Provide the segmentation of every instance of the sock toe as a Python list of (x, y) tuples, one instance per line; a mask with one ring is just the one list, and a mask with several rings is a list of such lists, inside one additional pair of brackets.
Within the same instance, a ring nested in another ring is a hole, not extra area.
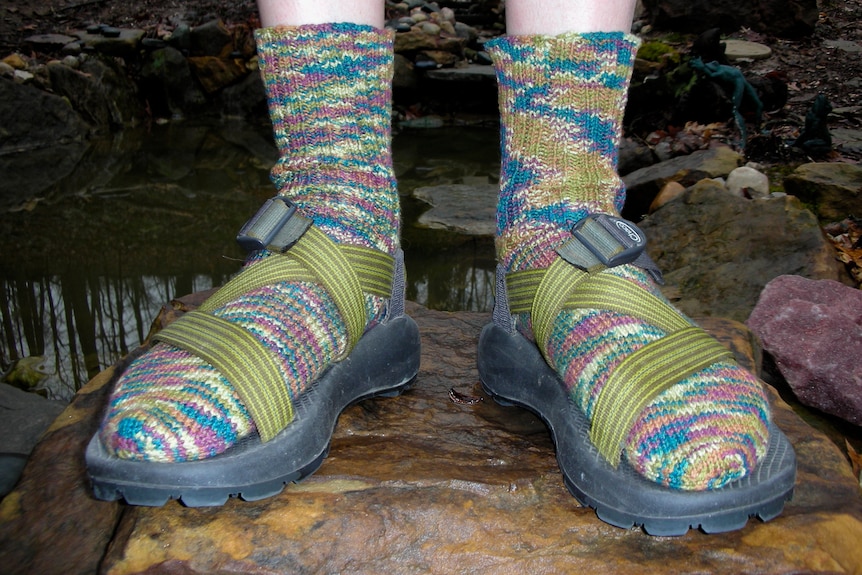
[(253, 424), (245, 407), (232, 387), (209, 365), (181, 350), (160, 343), (130, 365), (119, 380), (100, 431), (101, 442), (109, 452), (123, 459), (167, 462), (202, 459), (219, 453), (253, 430)]
[(748, 474), (765, 454), (768, 443), (768, 400), (760, 383), (745, 370), (732, 364), (720, 363), (709, 367), (660, 394), (645, 410), (630, 433), (626, 443), (625, 456), (630, 465), (648, 479), (669, 487), (690, 490), (717, 489)]

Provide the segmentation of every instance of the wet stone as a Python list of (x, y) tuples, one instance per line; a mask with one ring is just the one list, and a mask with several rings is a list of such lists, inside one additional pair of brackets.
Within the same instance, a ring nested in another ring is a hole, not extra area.
[(495, 210), (498, 193), (498, 186), (492, 184), (476, 185), (452, 184), (418, 188), (413, 192), (415, 197), (433, 206), (419, 217), (418, 224), (433, 229), (442, 229), (473, 236), (493, 236), (495, 229)]
[(704, 179), (668, 201), (639, 224), (648, 237), (647, 250), (663, 271), (666, 283), (678, 287), (681, 297), (673, 302), (685, 313), (696, 316), (714, 315), (743, 321), (748, 317), (765, 285), (776, 276), (794, 274), (816, 279), (841, 280), (845, 275), (836, 261), (834, 248), (825, 238), (814, 214), (806, 209), (795, 197), (790, 196), (753, 200), (733, 195), (720, 183), (710, 179)]
[(75, 41), (74, 37), (61, 34), (38, 34), (24, 39), (24, 43), (37, 50), (49, 51), (59, 49), (68, 44)]
[[(76, 396), (36, 449), (19, 486), (0, 505), (0, 559), (7, 573), (288, 573), (512, 573), (609, 572), (622, 573), (737, 572), (787, 573), (852, 570), (862, 562), (862, 495), (843, 455), (826, 437), (806, 424), (773, 393), (775, 422), (786, 432), (800, 456), (796, 494), (781, 516), (766, 524), (753, 519), (740, 531), (710, 536), (695, 531), (678, 538), (650, 537), (637, 529), (623, 530), (605, 524), (567, 493), (556, 464), (550, 438), (542, 422), (523, 409), (501, 407), (483, 395), (475, 366), (476, 341), (488, 314), (436, 312), (408, 303), (408, 311), (419, 323), (423, 344), (422, 367), (411, 389), (399, 398), (367, 401), (347, 409), (337, 425), (329, 457), (314, 476), (274, 497), (256, 502), (231, 500), (222, 508), (187, 508), (172, 502), (161, 508), (140, 508), (92, 500), (84, 474), (83, 449), (96, 427), (111, 381), (112, 369), (98, 376)], [(739, 353), (742, 363), (755, 365), (751, 335), (739, 323), (707, 319), (705, 326)], [(170, 305), (159, 326), (198, 304), (204, 293)], [(478, 401), (454, 401), (467, 396)]]

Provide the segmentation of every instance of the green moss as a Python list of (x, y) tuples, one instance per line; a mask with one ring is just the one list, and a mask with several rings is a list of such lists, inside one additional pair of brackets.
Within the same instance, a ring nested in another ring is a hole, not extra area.
[(679, 64), (680, 60), (680, 53), (673, 47), (661, 41), (649, 41), (642, 44), (638, 51), (637, 57), (648, 61), (657, 62), (669, 61), (674, 64)]
[(789, 164), (777, 164), (766, 167), (763, 171), (768, 177), (770, 184), (769, 193), (785, 192), (784, 185), (784, 179), (789, 175), (794, 172), (798, 165), (798, 163), (793, 163)]

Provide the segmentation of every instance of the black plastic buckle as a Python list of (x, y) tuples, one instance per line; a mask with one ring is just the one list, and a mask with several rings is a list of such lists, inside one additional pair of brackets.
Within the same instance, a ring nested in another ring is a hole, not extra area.
[(594, 214), (583, 219), (572, 228), (573, 238), (558, 247), (557, 251), (562, 258), (578, 268), (589, 272), (634, 262), (644, 253), (646, 238), (642, 231), (633, 223), (623, 219), (605, 214)]
[(265, 249), (282, 253), (286, 251), (299, 240), (311, 224), (311, 220), (298, 213), (295, 205), (285, 198), (280, 196), (276, 196), (266, 201), (256, 214), (244, 224), (237, 236), (237, 241), (241, 247), (248, 251), (253, 251)]

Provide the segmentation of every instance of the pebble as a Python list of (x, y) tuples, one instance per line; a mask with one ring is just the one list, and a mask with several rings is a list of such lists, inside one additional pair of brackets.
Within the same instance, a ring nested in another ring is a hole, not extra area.
[(22, 70), (27, 68), (27, 62), (21, 55), (17, 53), (13, 53), (3, 59), (2, 62), (8, 65), (17, 70)]
[(735, 169), (727, 176), (726, 186), (728, 191), (737, 196), (752, 199), (760, 199), (769, 197), (769, 180), (766, 175), (751, 167), (744, 166)]
[(431, 22), (423, 22), (420, 26), (421, 31), (428, 35), (435, 36), (439, 34), (441, 30), (441, 27)]
[(76, 69), (79, 67), (80, 63), (79, 59), (72, 55), (68, 55), (63, 58), (61, 62), (65, 65), (71, 68)]

